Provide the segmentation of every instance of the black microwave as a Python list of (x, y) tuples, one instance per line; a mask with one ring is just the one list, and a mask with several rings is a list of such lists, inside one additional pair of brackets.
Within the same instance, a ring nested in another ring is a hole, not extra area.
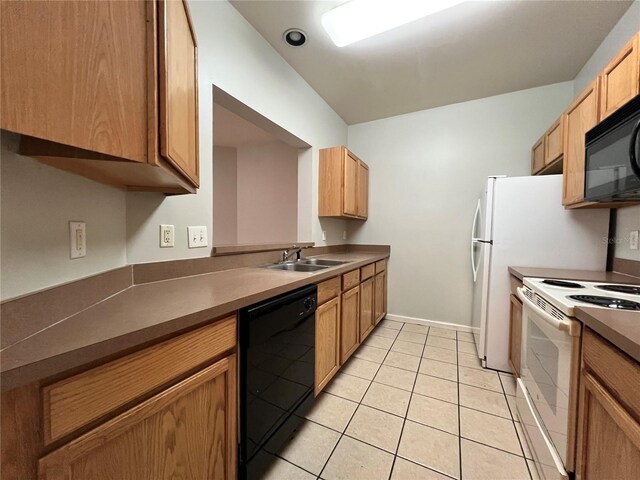
[(640, 94), (586, 133), (585, 142), (585, 200), (601, 202), (632, 201), (640, 201), (640, 143), (639, 139), (640, 125)]

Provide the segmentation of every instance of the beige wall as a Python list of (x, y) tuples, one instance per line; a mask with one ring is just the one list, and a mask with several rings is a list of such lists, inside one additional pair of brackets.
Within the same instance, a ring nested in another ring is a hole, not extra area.
[(238, 243), (238, 223), (237, 218), (238, 214), (237, 197), (237, 149), (232, 147), (214, 147), (213, 158), (213, 245), (232, 245)]
[[(574, 81), (574, 95), (578, 94), (592, 81), (634, 34), (640, 30), (640, 1), (635, 1), (597, 49), (578, 74)], [(617, 216), (614, 253), (616, 257), (640, 261), (640, 250), (631, 250), (629, 242), (630, 232), (636, 230), (640, 230), (640, 206), (626, 207), (613, 213)]]
[(274, 142), (270, 144), (241, 146), (237, 149), (237, 190), (238, 228), (237, 239), (239, 244), (290, 242), (295, 242), (297, 237), (298, 171), (298, 150), (280, 142)]
[(489, 175), (530, 175), (530, 147), (558, 116), (571, 99), (573, 92), (572, 81), (413, 113), (349, 127), (349, 148), (370, 165), (369, 217), (366, 223), (354, 222), (350, 225), (350, 242), (391, 244), (391, 255), (389, 267), (389, 313), (406, 316), (465, 325), (469, 325), (472, 300), (472, 281), (470, 270), (469, 237), (476, 201)]
[[(2, 138), (2, 276), (1, 297), (7, 298), (130, 263), (208, 256), (210, 248), (187, 249), (187, 225), (207, 225), (210, 240), (213, 229), (213, 144), (212, 140), (213, 108), (212, 88), (214, 84), (311, 145), (310, 154), (300, 157), (298, 173), (298, 191), (302, 194), (298, 238), (302, 241), (314, 240), (319, 244), (340, 243), (345, 223), (339, 221), (321, 225), (317, 217), (317, 171), (318, 149), (346, 143), (347, 125), (300, 76), (227, 1), (189, 1), (190, 8), (199, 47), (199, 76), (200, 165), (201, 185), (196, 195), (170, 196), (148, 193), (128, 193), (41, 165), (29, 159), (19, 159), (15, 154), (15, 140)], [(87, 258), (80, 260), (68, 260), (68, 223), (70, 219), (87, 221)], [(159, 248), (159, 224), (174, 224), (176, 237), (174, 248)], [(321, 231), (328, 228), (328, 242), (322, 242)]]
[[(17, 154), (19, 136), (3, 131), (0, 136), (1, 197), (0, 296), (5, 299), (121, 266), (126, 263), (126, 195), (123, 191), (53, 168)], [(87, 223), (87, 255), (83, 258), (69, 260), (69, 220), (81, 220)]]

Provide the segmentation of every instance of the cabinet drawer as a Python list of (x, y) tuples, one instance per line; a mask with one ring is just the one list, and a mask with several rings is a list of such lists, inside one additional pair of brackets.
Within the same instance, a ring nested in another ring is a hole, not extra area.
[(375, 264), (372, 263), (361, 268), (360, 278), (362, 282), (363, 281), (367, 279), (372, 277), (375, 273)]
[(592, 371), (616, 398), (632, 410), (632, 415), (640, 418), (640, 397), (638, 393), (640, 389), (640, 364), (628, 356), (594, 332), (586, 327), (583, 338), (583, 361), (586, 369)]
[(341, 278), (338, 276), (318, 284), (317, 295), (317, 304), (321, 305), (330, 300), (336, 297), (340, 294), (341, 288)]
[(236, 329), (236, 319), (235, 315), (214, 323), (87, 371), (43, 388), (44, 441), (48, 444), (76, 430), (180, 376), (228, 350), (234, 348), (237, 342)]
[(360, 271), (359, 269), (347, 273), (342, 276), (342, 290), (344, 291), (356, 286), (360, 283)]
[(375, 263), (375, 272), (376, 274), (386, 270), (386, 260), (382, 260)]

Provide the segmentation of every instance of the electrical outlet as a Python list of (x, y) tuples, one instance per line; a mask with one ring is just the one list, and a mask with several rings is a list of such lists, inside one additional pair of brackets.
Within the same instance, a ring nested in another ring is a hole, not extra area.
[(342, 235), (342, 239), (345, 240), (347, 239), (347, 232), (348, 231), (344, 230)]
[(635, 231), (631, 231), (629, 236), (630, 242), (630, 249), (634, 250), (638, 250), (639, 248), (639, 231), (637, 230)]
[(86, 256), (86, 223), (81, 221), (69, 221), (70, 235), (70, 258), (73, 259), (81, 258)]
[(325, 241), (326, 241), (326, 231), (323, 230), (322, 233), (322, 240)]
[(208, 244), (207, 234), (207, 230), (206, 226), (188, 226), (188, 248), (197, 248), (206, 247)]
[(168, 225), (160, 224), (160, 248), (174, 247), (174, 225)]

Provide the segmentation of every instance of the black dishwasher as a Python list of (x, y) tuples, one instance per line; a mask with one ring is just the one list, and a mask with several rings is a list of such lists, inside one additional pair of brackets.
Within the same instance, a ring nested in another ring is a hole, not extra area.
[(269, 456), (263, 454), (261, 459), (256, 458), (262, 450), (269, 451), (269, 441), (289, 419), (296, 420), (313, 403), (315, 359), (315, 315), (317, 300), (317, 287), (312, 285), (279, 296), (241, 310), (239, 323), (240, 355), (239, 390), (240, 394), (239, 473), (240, 479), (257, 478), (264, 467), (251, 468), (251, 462), (255, 457), (257, 462)]

